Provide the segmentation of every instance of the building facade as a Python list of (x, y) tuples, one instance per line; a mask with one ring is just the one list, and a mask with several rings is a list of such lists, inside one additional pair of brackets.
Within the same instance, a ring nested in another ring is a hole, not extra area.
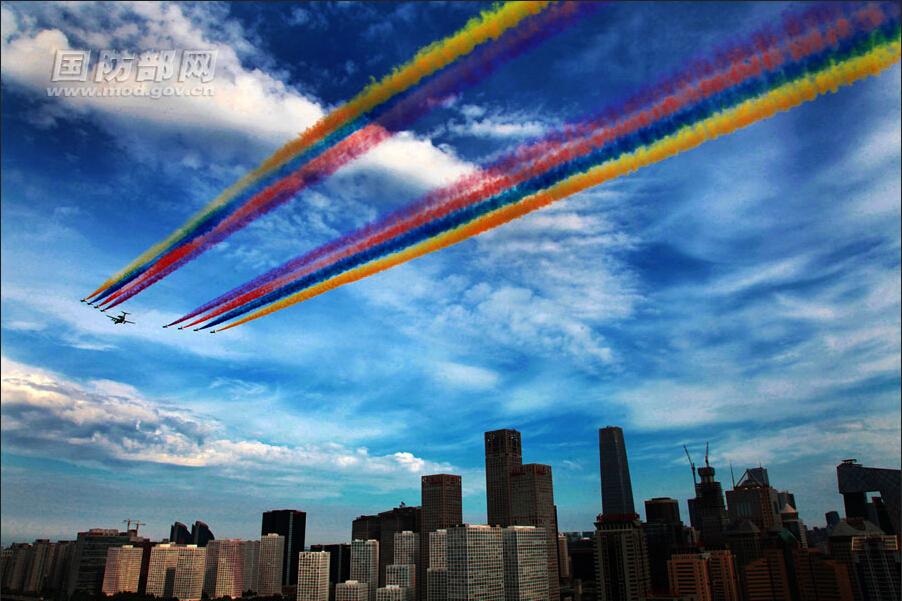
[(323, 551), (318, 552), (303, 552), (299, 553), (297, 581), (297, 601), (328, 601), (330, 593), (329, 573), (330, 569), (330, 553)]
[(635, 513), (625, 442), (622, 429), (614, 425), (599, 429), (599, 447), (601, 486), (602, 513), (609, 515), (622, 515)]
[(421, 526), (419, 539), (421, 547), (417, 576), (417, 597), (422, 600), (426, 595), (428, 587), (428, 570), (431, 566), (431, 533), (462, 523), (462, 494), (461, 489), (462, 483), (460, 475), (444, 474), (425, 475), (421, 479)]
[(547, 555), (547, 538), (543, 529), (532, 526), (509, 526), (502, 530), (502, 542), (504, 573), (504, 592), (506, 601), (546, 601), (549, 597), (549, 579)]
[(448, 576), (447, 597), (449, 601), (504, 601), (504, 574), (502, 544), (502, 532), (500, 527), (484, 525), (462, 525), (447, 528), (447, 572)]
[(351, 554), (350, 577), (353, 581), (366, 584), (368, 588), (368, 601), (375, 601), (375, 595), (379, 580), (379, 556), (380, 552), (378, 540), (354, 540), (351, 544)]
[(281, 570), (283, 586), (291, 586), (297, 583), (299, 553), (305, 550), (306, 512), (292, 509), (271, 510), (262, 514), (261, 535), (274, 534), (281, 535), (284, 539), (282, 565)]
[(645, 599), (650, 589), (650, 578), (645, 537), (637, 514), (625, 515), (617, 514), (608, 516), (603, 514), (598, 516), (595, 535), (596, 584), (599, 601), (640, 601)]
[(512, 496), (511, 485), (511, 473), (522, 465), (522, 453), (521, 436), (518, 431), (511, 429), (503, 429), (484, 433), (485, 443), (486, 489), (488, 524), (505, 527), (512, 524), (511, 501)]
[(283, 573), (282, 575), (283, 566), (286, 562), (284, 554), (285, 544), (285, 536), (273, 533), (269, 533), (261, 537), (260, 541), (258, 579), (258, 593), (263, 596), (282, 594)]
[(198, 601), (202, 598), (205, 570), (206, 548), (192, 544), (178, 548), (178, 555), (173, 582), (173, 596), (181, 601)]
[(111, 595), (122, 592), (138, 592), (144, 548), (124, 545), (120, 547), (108, 547), (102, 591), (105, 595)]
[(513, 524), (536, 527), (542, 531), (546, 544), (546, 551), (548, 596), (553, 601), (557, 601), (560, 597), (558, 554), (558, 531), (556, 519), (556, 508), (554, 503), (552, 470), (550, 466), (538, 464), (525, 464), (514, 470), (511, 475), (511, 488), (512, 494), (511, 507)]

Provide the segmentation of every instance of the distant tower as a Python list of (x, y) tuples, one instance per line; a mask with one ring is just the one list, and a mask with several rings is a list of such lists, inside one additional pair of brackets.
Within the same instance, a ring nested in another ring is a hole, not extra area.
[(352, 580), (367, 584), (369, 601), (374, 601), (379, 579), (379, 543), (375, 540), (354, 540), (351, 544), (351, 557), (350, 576)]
[(215, 539), (214, 535), (206, 523), (199, 520), (194, 523), (192, 527), (191, 536), (193, 544), (199, 547), (205, 547), (210, 541)]
[(329, 593), (330, 552), (300, 552), (299, 556), (297, 582), (297, 601), (328, 601)]
[[(506, 601), (546, 601), (549, 597), (549, 580), (546, 536), (542, 529), (531, 526), (510, 526), (503, 529), (502, 533), (504, 572), (504, 592)], [(559, 576), (554, 574), (555, 579)]]
[(516, 430), (508, 429), (485, 432), (486, 491), (487, 497), (487, 515), (489, 525), (507, 526), (512, 524), (511, 517), (511, 488), (510, 479), (512, 471), (520, 467), (522, 463), (522, 457), (521, 434)]
[(505, 601), (503, 556), (502, 547), (502, 529), (496, 526), (478, 525), (461, 525), (447, 529), (448, 552), (447, 556), (448, 570), (448, 601)]
[(258, 580), (259, 596), (265, 596), (280, 595), (282, 591), (283, 576), (282, 571), (284, 560), (285, 537), (274, 533), (270, 533), (261, 537), (260, 542)]
[(421, 482), (421, 526), (419, 539), (420, 543), (420, 561), (417, 574), (417, 597), (421, 600), (425, 599), (429, 587), (428, 578), (432, 560), (430, 550), (431, 540), (430, 533), (462, 523), (462, 483), (461, 476), (449, 474), (422, 475)]
[(630, 515), (635, 513), (626, 448), (622, 429), (614, 425), (599, 429), (599, 446), (602, 504), (602, 513), (606, 515)]
[(169, 542), (176, 544), (188, 544), (193, 542), (191, 533), (186, 525), (180, 522), (176, 522), (172, 524), (170, 531)]
[(291, 586), (297, 584), (297, 566), (299, 553), (304, 551), (305, 545), (306, 513), (302, 511), (290, 509), (266, 511), (262, 514), (261, 536), (273, 533), (283, 536), (285, 540), (282, 562), (282, 586)]

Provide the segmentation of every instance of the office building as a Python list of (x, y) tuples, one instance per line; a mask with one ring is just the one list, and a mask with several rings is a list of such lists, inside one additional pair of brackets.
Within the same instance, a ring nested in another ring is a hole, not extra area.
[(394, 533), (393, 550), (393, 563), (415, 565), (419, 562), (419, 554), (420, 550), (418, 533), (413, 531), (403, 531)]
[(243, 584), (244, 592), (250, 591), (259, 592), (259, 564), (260, 540), (244, 540), (242, 543), (242, 562)]
[(444, 528), (429, 534), (429, 566), (438, 569), (447, 569), (447, 532)]
[(206, 548), (192, 544), (178, 548), (178, 555), (173, 582), (173, 596), (181, 601), (199, 601), (202, 597), (205, 574), (205, 568)]
[[(546, 601), (549, 597), (549, 579), (547, 553), (547, 538), (543, 529), (532, 526), (508, 526), (502, 530), (502, 542), (504, 573), (504, 592), (506, 601)], [(555, 572), (554, 577), (559, 577)]]
[(180, 546), (170, 543), (161, 543), (151, 548), (146, 587), (146, 595), (162, 598), (173, 598), (176, 566), (177, 567)]
[(674, 554), (667, 563), (669, 579), (670, 594), (682, 598), (687, 598), (696, 601), (712, 601), (711, 586), (708, 571), (707, 561), (703, 554)]
[(645, 536), (637, 515), (610, 514), (600, 514), (596, 522), (595, 542), (596, 580), (598, 601), (643, 601), (650, 591), (650, 579)]
[(330, 569), (330, 553), (322, 551), (318, 552), (303, 552), (299, 553), (297, 583), (297, 601), (328, 601), (330, 593), (329, 573)]
[(204, 522), (198, 520), (192, 525), (191, 536), (191, 542), (198, 547), (204, 548), (211, 541), (215, 539), (213, 534), (208, 525)]
[[(380, 586), (385, 584), (385, 567), (392, 563), (395, 556), (394, 547), (396, 533), (405, 532), (418, 533), (421, 527), (421, 508), (408, 506), (402, 502), (400, 506), (378, 514), (379, 520), (380, 566), (379, 570), (380, 580)], [(394, 563), (403, 563), (395, 560)]]
[(695, 483), (695, 498), (688, 500), (690, 518), (690, 522), (693, 528), (698, 531), (701, 544), (707, 549), (716, 549), (725, 547), (725, 534), (729, 521), (721, 485), (715, 478), (715, 468), (711, 467), (706, 454), (704, 467), (698, 468), (698, 474), (701, 481)]
[(552, 470), (550, 466), (538, 464), (526, 464), (512, 470), (510, 484), (512, 494), (511, 505), (511, 517), (513, 524), (540, 528), (546, 541), (547, 583), (549, 598), (553, 601), (558, 601), (560, 596), (557, 542), (558, 530), (556, 520), (556, 511), (554, 502)]
[(386, 572), (386, 583), (405, 587), (415, 587), (416, 573), (416, 569), (414, 564), (388, 564)]
[(305, 548), (306, 512), (290, 509), (265, 511), (262, 516), (261, 536), (274, 533), (280, 535), (284, 538), (283, 553), (281, 573), (282, 573), (282, 586), (294, 586), (297, 582), (297, 564), (299, 555)]
[(744, 519), (750, 519), (761, 531), (767, 531), (781, 526), (779, 497), (777, 491), (769, 485), (769, 481), (765, 468), (753, 468), (746, 471), (734, 488), (726, 493), (729, 520), (735, 522)]
[(351, 540), (381, 540), (381, 517), (378, 515), (362, 515), (354, 519), (352, 523), (352, 533)]
[(867, 495), (870, 492), (879, 492), (882, 505), (886, 507), (886, 513), (891, 531), (885, 531), (886, 534), (902, 535), (900, 528), (900, 517), (902, 510), (900, 503), (900, 488), (902, 488), (902, 470), (866, 467), (860, 464), (854, 459), (847, 459), (837, 466), (837, 475), (838, 491), (843, 495), (846, 517), (851, 518), (867, 519), (871, 517)]
[(652, 590), (658, 594), (665, 594), (670, 588), (668, 566), (668, 561), (674, 553), (685, 552), (686, 543), (684, 533), (684, 526), (680, 519), (680, 515), (678, 503), (675, 499), (660, 497), (644, 501), (647, 522), (644, 526), (648, 556)]
[(897, 600), (902, 598), (902, 584), (900, 584), (900, 572), (901, 574), (899, 540), (897, 536), (873, 535), (853, 537), (851, 543), (851, 554), (854, 573), (861, 591), (861, 598), (867, 600)]
[(785, 563), (783, 551), (779, 549), (768, 548), (762, 551), (762, 556), (746, 565), (744, 569), (745, 601), (789, 601), (793, 599), (787, 567)]
[(427, 590), (427, 601), (447, 601), (448, 597), (448, 570), (445, 568), (429, 568), (427, 572), (428, 583)]
[(510, 478), (513, 471), (522, 465), (522, 455), (521, 436), (518, 431), (511, 429), (503, 429), (484, 433), (485, 447), (487, 512), (489, 525), (506, 526), (511, 525), (511, 498), (512, 494)]
[(177, 521), (173, 523), (170, 529), (169, 542), (176, 544), (189, 544), (193, 542), (193, 538), (187, 526), (183, 523)]
[(452, 526), (462, 524), (462, 504), (461, 479), (459, 475), (444, 474), (425, 475), (421, 479), (421, 525), (419, 538), (421, 547), (417, 576), (417, 597), (422, 600), (427, 593), (428, 583), (428, 570), (431, 566), (430, 548), (431, 540), (430, 533)]
[(380, 552), (378, 540), (354, 540), (351, 544), (351, 555), (350, 576), (351, 580), (361, 583), (365, 583), (368, 587), (368, 601), (375, 601), (375, 595), (379, 580), (379, 556)]
[(348, 580), (336, 585), (336, 601), (369, 601), (369, 584), (352, 580)]
[(245, 590), (249, 590), (244, 584), (244, 550), (243, 541), (236, 539), (222, 539), (209, 541), (206, 548), (205, 565), (205, 574), (203, 592), (212, 599), (223, 597), (239, 598)]
[(559, 573), (561, 580), (569, 580), (571, 576), (570, 559), (567, 547), (567, 538), (562, 534), (558, 534), (558, 553)]
[(831, 559), (822, 552), (805, 548), (793, 549), (792, 558), (798, 591), (798, 601), (853, 601), (854, 595), (848, 568), (845, 564)]
[(711, 587), (712, 601), (740, 601), (741, 597), (733, 554), (727, 550), (714, 550), (706, 553), (709, 580)]
[(626, 448), (622, 429), (614, 425), (599, 429), (599, 443), (602, 513), (608, 515), (631, 515), (635, 513)]
[(102, 592), (108, 596), (122, 592), (138, 592), (144, 548), (124, 545), (120, 547), (108, 547), (102, 588)]
[(260, 541), (258, 578), (259, 596), (267, 596), (281, 594), (283, 578), (282, 572), (285, 561), (284, 555), (285, 537), (274, 533), (269, 533), (261, 537)]
[(501, 601), (505, 600), (504, 589), (504, 573), (502, 543), (502, 529), (496, 526), (480, 525), (461, 525), (447, 528), (447, 572), (448, 576), (447, 597), (449, 601)]
[(130, 533), (120, 532), (115, 529), (93, 529), (78, 533), (70, 566), (67, 590), (69, 597), (77, 590), (86, 592), (90, 594), (97, 594), (101, 592), (104, 576), (107, 552), (110, 547), (127, 545), (133, 542), (133, 537)]

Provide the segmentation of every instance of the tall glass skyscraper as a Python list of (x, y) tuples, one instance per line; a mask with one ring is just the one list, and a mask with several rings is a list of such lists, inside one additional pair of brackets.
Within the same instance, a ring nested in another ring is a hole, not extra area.
[(626, 515), (635, 513), (626, 449), (622, 429), (614, 425), (599, 429), (600, 475), (601, 479), (602, 513), (606, 515)]

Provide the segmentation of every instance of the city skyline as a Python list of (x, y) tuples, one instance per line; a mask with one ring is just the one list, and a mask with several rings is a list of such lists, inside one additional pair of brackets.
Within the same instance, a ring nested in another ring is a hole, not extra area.
[[(484, 432), (515, 427), (527, 442), (526, 461), (552, 466), (559, 530), (589, 529), (598, 512), (598, 428), (617, 423), (625, 432), (635, 508), (654, 497), (677, 497), (685, 520), (694, 488), (683, 444), (700, 466), (706, 441), (722, 488), (731, 488), (730, 473), (765, 464), (778, 488), (794, 491), (803, 522), (816, 526), (838, 503), (834, 467), (850, 456), (869, 466), (897, 467), (900, 453), (900, 143), (902, 95), (899, 66), (446, 249), (241, 328), (211, 335), (159, 328), (214, 295), (404, 205), (523, 143), (617, 103), (737, 41), (809, 6), (792, 3), (606, 4), (443, 103), (419, 121), (121, 307), (135, 323), (118, 325), (78, 301), (87, 291), (169, 232), (275, 149), (424, 47), (459, 30), (488, 3), (284, 4), (49, 4), (12, 2), (2, 5), (2, 413), (0, 542), (53, 538), (138, 517), (150, 537), (163, 538), (174, 520), (206, 522), (219, 538), (257, 538), (262, 511), (293, 506), (310, 514), (305, 544), (345, 541), (354, 517), (418, 502), (423, 474), (462, 475), (462, 518), (474, 524), (486, 521)], [(195, 99), (55, 98), (45, 92), (56, 49), (101, 50), (216, 49), (215, 96)]]

